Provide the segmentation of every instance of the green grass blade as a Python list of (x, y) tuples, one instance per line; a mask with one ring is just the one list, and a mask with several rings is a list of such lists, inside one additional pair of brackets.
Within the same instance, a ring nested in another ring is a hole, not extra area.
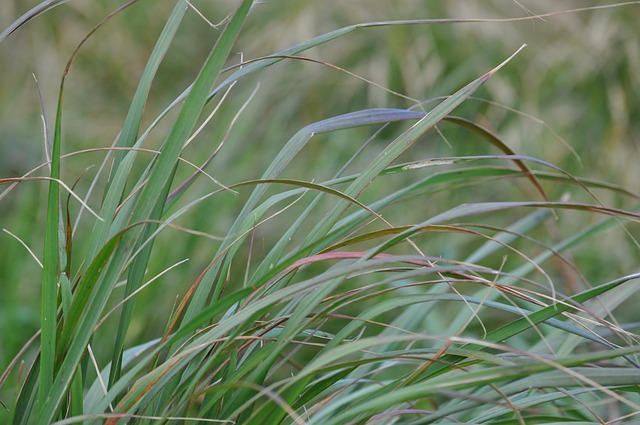
[(467, 263), (476, 263), (492, 254), (497, 250), (501, 249), (505, 245), (509, 245), (518, 238), (520, 234), (525, 234), (536, 228), (553, 216), (549, 209), (544, 209), (531, 213), (507, 228), (508, 232), (502, 232), (485, 243), (464, 260)]
[[(115, 340), (113, 346), (114, 350), (112, 356), (110, 373), (108, 381), (108, 387), (113, 386), (116, 380), (120, 377), (125, 340), (133, 314), (135, 300), (135, 296), (131, 296), (136, 289), (140, 287), (147, 269), (148, 263), (153, 245), (151, 243), (139, 253), (129, 271), (125, 288), (124, 298), (130, 297), (128, 301), (124, 303), (122, 307)], [(154, 232), (157, 225), (146, 227), (143, 236), (143, 240)], [(158, 205), (159, 210), (162, 205)], [(157, 211), (158, 215), (161, 211)]]
[[(116, 145), (120, 147), (126, 147), (133, 146), (138, 132), (144, 106), (157, 71), (178, 29), (186, 11), (185, 2), (178, 2), (161, 33), (142, 74)], [(96, 223), (88, 249), (87, 258), (93, 258), (105, 241), (110, 237), (109, 231), (112, 230), (111, 236), (122, 229), (112, 229), (112, 221), (116, 210), (122, 198), (124, 189), (135, 159), (137, 155), (134, 150), (128, 153), (116, 152), (113, 165), (114, 172), (107, 187), (100, 213), (105, 221)], [(127, 161), (123, 162), (124, 156), (127, 156)]]
[[(137, 136), (144, 107), (149, 94), (150, 89), (157, 71), (171, 44), (186, 12), (187, 8), (183, 2), (179, 1), (168, 19), (148, 60), (139, 82), (124, 123), (123, 127), (116, 143), (116, 147), (132, 147)], [(118, 170), (124, 156), (130, 154), (124, 151), (116, 151), (112, 168)], [(130, 153), (135, 155), (135, 151)]]
[(40, 368), (38, 394), (38, 409), (41, 413), (51, 395), (53, 381), (55, 373), (54, 369), (56, 354), (56, 333), (58, 286), (61, 271), (60, 256), (61, 246), (59, 242), (59, 235), (61, 227), (60, 216), (60, 195), (58, 179), (60, 178), (60, 161), (62, 114), (62, 104), (63, 82), (60, 89), (51, 155), (51, 166), (48, 198), (47, 205), (47, 213), (43, 260), (41, 306), (41, 333)]
[(443, 223), (448, 221), (479, 214), (483, 214), (516, 208), (549, 208), (574, 210), (593, 213), (594, 212), (605, 215), (621, 217), (633, 221), (640, 221), (640, 214), (629, 210), (625, 210), (597, 205), (580, 203), (558, 202), (487, 202), (483, 203), (472, 203), (459, 205), (449, 210), (435, 216), (418, 225), (415, 226), (382, 244), (372, 251), (372, 255), (384, 252), (388, 247), (393, 246), (416, 233), (426, 226)]
[(60, 353), (64, 358), (54, 380), (45, 403), (40, 411), (37, 423), (44, 425), (52, 421), (56, 411), (65, 395), (73, 378), (79, 367), (79, 362), (86, 349), (86, 345), (91, 337), (95, 323), (90, 316), (97, 316), (101, 311), (91, 310), (92, 305), (93, 287), (99, 284), (102, 272), (123, 235), (119, 234), (107, 243), (93, 261), (85, 274), (72, 303), (68, 319), (64, 326), (59, 345), (61, 349)]
[(40, 361), (40, 356), (38, 356), (32, 364), (22, 385), (20, 393), (14, 407), (14, 414), (12, 422), (15, 425), (25, 425), (30, 423), (30, 418), (36, 416), (34, 407), (37, 402), (37, 387), (39, 379)]
[(161, 192), (169, 185), (181, 151), (185, 142), (192, 133), (206, 103), (207, 95), (229, 54), (252, 2), (248, 0), (244, 0), (241, 5), (216, 43), (210, 55), (207, 59), (184, 103), (183, 107), (164, 145), (150, 174), (148, 182), (139, 197), (132, 219), (132, 223), (148, 219), (156, 203)]
[(64, 352), (68, 347), (71, 341), (77, 334), (77, 328), (83, 320), (83, 316), (87, 314), (86, 307), (99, 280), (103, 271), (111, 256), (116, 249), (124, 234), (120, 233), (105, 244), (99, 253), (91, 263), (79, 283), (73, 298), (67, 319), (64, 324), (61, 335), (59, 345), (60, 352), (58, 353), (59, 357), (63, 356)]

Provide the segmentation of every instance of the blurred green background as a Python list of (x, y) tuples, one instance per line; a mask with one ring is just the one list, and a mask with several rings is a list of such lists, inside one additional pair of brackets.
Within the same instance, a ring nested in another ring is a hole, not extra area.
[[(339, 67), (389, 89), (421, 101), (447, 95), (505, 60), (525, 42), (529, 46), (484, 86), (474, 100), (466, 102), (456, 113), (497, 131), (517, 153), (540, 158), (579, 176), (600, 179), (639, 193), (640, 67), (640, 3), (616, 8), (576, 12), (518, 22), (488, 22), (365, 28), (304, 55)], [(187, 148), (184, 156), (198, 164), (223, 139), (235, 114), (254, 89), (258, 90), (208, 171), (226, 185), (257, 177), (296, 130), (318, 120), (359, 109), (377, 107), (409, 108), (415, 103), (331, 67), (308, 61), (287, 60), (239, 83), (198, 142)], [(22, 176), (45, 161), (39, 88), (48, 125), (52, 127), (62, 71), (71, 54), (86, 34), (122, 2), (73, 0), (33, 20), (0, 44), (0, 178)], [(141, 1), (108, 22), (82, 47), (66, 82), (63, 133), (64, 153), (110, 146), (119, 132), (139, 77), (174, 2)], [(264, 56), (339, 27), (363, 22), (414, 19), (459, 18), (506, 18), (603, 5), (603, 1), (456, 1), (268, 0), (256, 6), (236, 47), (236, 62)], [(40, 268), (24, 247), (4, 231), (0, 235), (0, 365), (4, 368), (24, 341), (38, 329)], [(147, 339), (159, 335), (177, 294), (184, 292), (209, 260), (217, 242), (195, 236), (176, 237), (171, 229), (155, 243), (162, 255), (150, 277), (182, 258), (190, 258), (189, 265), (170, 272), (140, 296), (131, 338)], [(156, 80), (145, 113), (149, 124), (193, 79), (218, 32), (196, 13), (191, 11)], [(0, 196), (0, 227), (13, 233), (41, 257), (46, 183), (27, 182)], [(637, 269), (639, 250), (629, 235), (638, 235), (638, 226), (629, 226), (626, 234), (620, 227), (607, 235), (597, 247), (582, 247), (571, 254), (593, 284)], [(319, 181), (331, 177), (372, 132), (370, 128), (320, 135), (287, 173), (288, 177)], [(413, 149), (408, 159), (497, 154), (495, 149), (446, 123)], [(201, 214), (187, 214), (180, 223), (213, 235), (223, 235), (248, 193), (247, 189), (236, 196), (226, 194), (211, 201)], [(432, 213), (463, 202), (502, 199), (502, 191), (522, 191), (524, 187), (507, 180), (484, 188), (441, 193), (415, 205)], [(63, 161), (63, 178), (70, 186), (78, 179), (77, 193), (85, 194), (104, 156), (104, 151), (74, 156)], [(191, 0), (195, 7), (214, 24), (224, 20), (234, 1)], [(37, 1), (0, 1), (0, 30), (6, 28)], [(461, 258), (474, 248), (461, 239), (434, 247), (434, 254)], [(256, 249), (279, 235), (288, 218), (277, 219), (256, 237)], [(604, 191), (594, 191), (606, 205), (631, 208), (634, 202)], [(562, 222), (563, 229), (573, 233), (596, 219), (576, 213), (576, 219)], [(75, 249), (82, 249), (83, 235), (92, 229), (92, 220), (86, 214), (76, 230)], [(164, 139), (169, 122), (154, 130), (145, 148), (158, 147)], [(569, 187), (546, 184), (552, 199), (558, 199)], [(382, 139), (391, 140), (406, 124), (386, 128)], [(209, 183), (194, 186), (192, 198), (212, 190)], [(578, 188), (570, 191), (573, 201), (591, 200)], [(402, 176), (388, 184), (403, 185)], [(72, 205), (73, 218), (77, 217), (78, 205)], [(180, 170), (185, 178), (192, 171)]]

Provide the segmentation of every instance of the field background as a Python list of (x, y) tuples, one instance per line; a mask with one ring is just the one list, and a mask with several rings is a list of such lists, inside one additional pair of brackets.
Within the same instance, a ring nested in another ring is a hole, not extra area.
[[(316, 121), (358, 109), (378, 107), (408, 108), (420, 101), (446, 96), (503, 61), (525, 43), (529, 45), (454, 114), (476, 121), (500, 134), (518, 154), (541, 158), (575, 175), (610, 182), (636, 194), (640, 193), (640, 3), (622, 7), (576, 12), (518, 22), (449, 23), (360, 29), (344, 38), (304, 53), (313, 61), (286, 60), (237, 84), (211, 124), (184, 155), (197, 164), (223, 139), (236, 112), (258, 88), (208, 172), (225, 185), (259, 177), (274, 156), (299, 128)], [(0, 44), (0, 178), (21, 176), (45, 161), (39, 87), (48, 124), (53, 123), (60, 78), (71, 53), (86, 34), (122, 2), (73, 0), (33, 20)], [(174, 2), (141, 1), (107, 23), (81, 49), (66, 82), (62, 153), (111, 146), (121, 127), (139, 77)], [(339, 27), (361, 22), (440, 18), (507, 18), (601, 5), (602, 1), (454, 1), (268, 0), (258, 5), (249, 17), (234, 49), (236, 62), (264, 56)], [(187, 257), (190, 264), (171, 271), (140, 294), (129, 336), (131, 344), (159, 336), (177, 296), (183, 294), (209, 260), (218, 243), (215, 239), (184, 235), (170, 229), (160, 236), (148, 271), (150, 276)], [(4, 368), (22, 345), (39, 327), (40, 267), (17, 240), (4, 231), (0, 235), (0, 370)], [(640, 236), (638, 224), (615, 227), (592, 244), (580, 245), (569, 254), (578, 271), (555, 263), (547, 271), (561, 291), (570, 293), (638, 270), (640, 250), (631, 236)], [(143, 123), (150, 123), (193, 79), (210, 48), (210, 40), (220, 33), (191, 11), (153, 85)], [(25, 182), (0, 200), (0, 226), (21, 238), (41, 259), (47, 186), (42, 182)], [(416, 197), (406, 209), (390, 211), (387, 220), (413, 222), (459, 203), (536, 197), (528, 184), (507, 180)], [(320, 135), (287, 171), (286, 177), (317, 181), (328, 180), (373, 132), (365, 128)], [(445, 122), (407, 153), (405, 160), (498, 153), (494, 148)], [(219, 196), (178, 223), (214, 236), (223, 236), (249, 193), (249, 189)], [(63, 160), (63, 180), (85, 194), (105, 152), (93, 152)], [(448, 234), (430, 239), (428, 255), (463, 258), (477, 248), (481, 242)], [(546, 241), (552, 243), (554, 234), (573, 234), (598, 219), (581, 213), (568, 213), (545, 229)], [(297, 212), (294, 208), (257, 232), (252, 249), (258, 251), (281, 235)], [(193, 0), (194, 6), (214, 24), (224, 20), (234, 1)], [(0, 1), (0, 31), (9, 25), (37, 1)], [(573, 202), (590, 201), (580, 187), (544, 183), (552, 200), (567, 194)], [(605, 205), (632, 209), (638, 203), (632, 196), (594, 190)], [(624, 322), (639, 322), (637, 307), (640, 297), (634, 295), (619, 306), (615, 317)], [(82, 250), (84, 236), (92, 230), (92, 221), (86, 214), (76, 227), (75, 249)], [(144, 147), (157, 148), (163, 141), (169, 124), (160, 124)], [(385, 192), (408, 184), (401, 175), (369, 190)], [(196, 183), (190, 195), (193, 199), (211, 190), (210, 181)], [(399, 123), (384, 130), (382, 140), (390, 140), (408, 125)], [(382, 149), (374, 144), (353, 170)], [(499, 268), (504, 257), (487, 258), (487, 264)], [(187, 168), (177, 171), (185, 179), (191, 172)], [(74, 220), (79, 209), (72, 203), (71, 209)]]

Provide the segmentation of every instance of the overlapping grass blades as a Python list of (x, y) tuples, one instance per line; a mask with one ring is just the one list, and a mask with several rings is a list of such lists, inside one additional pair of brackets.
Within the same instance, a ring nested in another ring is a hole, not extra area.
[[(223, 69), (254, 2), (242, 0), (219, 36), (193, 83), (140, 134), (143, 112), (157, 72), (191, 4), (180, 0), (171, 14), (145, 67), (112, 155), (99, 214), (81, 257), (82, 264), (73, 269), (67, 256), (72, 250), (69, 211), (61, 209), (60, 181), (64, 85), (60, 91), (51, 160), (44, 255), (40, 348), (11, 407), (12, 423), (165, 423), (209, 420), (251, 424), (286, 424), (402, 423), (520, 423), (557, 420), (596, 421), (605, 409), (591, 408), (585, 400), (594, 394), (617, 406), (619, 419), (640, 410), (637, 336), (606, 314), (635, 292), (636, 273), (574, 293), (556, 292), (554, 275), (544, 269), (549, 259), (560, 258), (565, 250), (627, 220), (640, 222), (637, 211), (603, 205), (591, 190), (600, 189), (632, 198), (636, 195), (615, 185), (576, 177), (548, 162), (515, 153), (499, 136), (477, 123), (450, 115), (514, 56), (450, 95), (426, 113), (399, 109), (364, 109), (320, 120), (304, 127), (286, 142), (259, 179), (252, 175), (228, 187), (237, 191), (253, 188), (204, 269), (172, 311), (153, 312), (166, 318), (166, 332), (134, 347), (127, 347), (136, 299), (155, 255), (154, 242), (162, 231), (218, 193), (218, 189), (180, 205), (189, 185), (175, 182), (181, 153), (212, 97), (244, 77), (361, 28), (390, 25), (429, 24), (435, 20), (374, 23), (344, 27), (236, 68)], [(321, 183), (283, 176), (316, 135), (365, 126), (379, 126), (402, 121), (414, 122), (351, 176), (337, 175)], [(426, 209), (424, 214), (395, 225), (382, 214), (419, 196), (427, 198), (439, 191), (499, 180), (525, 180), (538, 200), (470, 202), (451, 207)], [(429, 131), (445, 121), (476, 135), (502, 154), (445, 158), (418, 158), (402, 165), (396, 162)], [(569, 210), (608, 217), (585, 230), (548, 244), (531, 236)], [(137, 152), (154, 126), (180, 105), (180, 111), (157, 155), (146, 165), (136, 183), (128, 180), (139, 160)], [(418, 240), (436, 234), (471, 236), (479, 245), (462, 260), (441, 257), (434, 248), (425, 255)], [(91, 345), (109, 304), (117, 296), (119, 316), (108, 343), (112, 350), (108, 364), (97, 364)], [(282, 214), (290, 224), (253, 258), (252, 236)], [(544, 190), (547, 182), (572, 185), (590, 197), (593, 203), (553, 201)], [(373, 202), (361, 200), (372, 185), (400, 174), (411, 178), (411, 183), (373, 196)], [(504, 267), (491, 264), (504, 251), (523, 261)], [(28, 13), (0, 36), (0, 40), (30, 19)], [(49, 1), (34, 9), (33, 16), (62, 2)], [(433, 166), (452, 167), (420, 177), (421, 170)], [(500, 217), (503, 224), (482, 224), (485, 217)], [(122, 294), (115, 289), (121, 280), (126, 281)], [(521, 250), (520, 243), (530, 243), (534, 249)], [(451, 312), (438, 312), (442, 305), (451, 307)]]

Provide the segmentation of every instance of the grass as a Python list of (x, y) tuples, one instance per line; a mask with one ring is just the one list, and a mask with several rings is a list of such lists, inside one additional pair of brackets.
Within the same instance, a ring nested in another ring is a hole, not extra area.
[[(236, 423), (240, 424), (489, 423), (634, 423), (640, 410), (637, 322), (638, 197), (612, 161), (596, 168), (584, 134), (632, 158), (634, 149), (622, 143), (638, 124), (624, 88), (636, 86), (632, 54), (605, 80), (606, 90), (595, 90), (584, 133), (558, 134), (554, 126), (519, 110), (536, 111), (529, 98), (546, 94), (567, 102), (548, 116), (579, 121), (583, 106), (570, 96), (588, 71), (561, 72), (565, 59), (525, 55), (547, 37), (554, 41), (553, 21), (605, 23), (632, 33), (639, 2), (568, 12), (533, 16), (513, 2), (515, 21), (476, 19), (390, 21), (421, 16), (421, 11), (349, 9), (357, 25), (328, 7), (290, 5), (291, 30), (273, 35), (283, 18), (271, 3), (234, 2), (227, 17), (211, 6), (178, 1), (173, 10), (136, 1), (110, 7), (48, 1), (5, 26), (0, 46), (22, 45), (31, 28), (63, 22), (70, 26), (52, 46), (67, 58), (56, 77), (38, 82), (45, 125), (45, 161), (31, 171), (16, 169), (0, 180), (6, 250), (0, 260), (7, 306), (27, 301), (22, 322), (15, 307), (4, 309), (0, 417), (5, 423)], [(529, 47), (511, 46), (507, 52), (458, 44), (452, 28), (463, 28), (463, 39), (482, 29), (492, 35), (518, 31), (519, 25), (545, 28)], [(442, 1), (430, 13), (464, 15)], [(530, 65), (548, 71), (522, 77)], [(17, 99), (12, 108), (27, 117), (22, 101)], [(514, 81), (521, 79), (527, 88), (518, 95)], [(567, 52), (572, 43), (553, 41)], [(297, 31), (319, 30), (300, 39)]]

